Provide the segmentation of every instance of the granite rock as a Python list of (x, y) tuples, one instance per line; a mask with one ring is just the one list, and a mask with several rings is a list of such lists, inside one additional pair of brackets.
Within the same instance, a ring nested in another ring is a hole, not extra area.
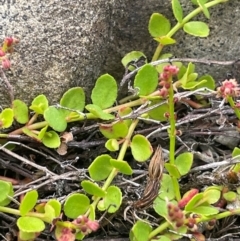
[[(46, 94), (52, 103), (56, 102), (64, 91), (73, 86), (82, 86), (89, 92), (98, 76), (103, 73), (108, 72), (120, 80), (124, 71), (119, 60), (128, 52), (134, 50), (143, 51), (150, 59), (157, 45), (150, 37), (147, 28), (149, 18), (153, 12), (160, 12), (170, 19), (173, 25), (175, 23), (171, 8), (170, 1), (160, 0), (128, 0), (91, 0), (87, 1), (81, 0), (18, 0), (0, 0), (0, 41), (6, 36), (15, 36), (21, 40), (16, 48), (16, 52), (12, 55), (12, 69), (6, 73), (11, 83), (14, 87), (15, 97), (30, 102), (37, 94)], [(176, 57), (184, 57), (203, 58), (219, 60), (229, 60), (239, 58), (240, 52), (239, 46), (240, 42), (240, 0), (229, 0), (228, 2), (221, 4), (210, 9), (211, 19), (207, 21), (202, 14), (198, 18), (209, 23), (211, 32), (208, 38), (199, 38), (187, 35), (183, 31), (179, 31), (175, 36), (177, 44), (166, 49), (165, 52), (172, 51)], [(197, 70), (201, 73), (211, 73), (217, 82), (223, 80), (228, 71), (238, 75), (237, 68), (197, 65)], [(0, 93), (1, 105), (9, 104), (5, 89), (1, 86)], [(192, 8), (189, 0), (181, 0), (185, 14)]]

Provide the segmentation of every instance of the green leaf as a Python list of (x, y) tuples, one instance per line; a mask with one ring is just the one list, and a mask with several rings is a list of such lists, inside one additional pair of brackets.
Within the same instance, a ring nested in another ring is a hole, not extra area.
[(176, 40), (168, 36), (161, 36), (163, 37), (158, 37), (153, 39), (155, 40), (163, 45), (163, 46), (175, 44), (176, 42)]
[(12, 197), (13, 197), (14, 193), (12, 185), (12, 183), (0, 180), (0, 206), (6, 206), (11, 202), (11, 198), (10, 200), (9, 196)]
[(207, 37), (209, 34), (209, 30), (210, 32), (208, 25), (206, 23), (199, 21), (191, 21), (184, 24), (183, 29), (185, 32), (191, 35), (199, 37)]
[(20, 230), (19, 229), (19, 233), (18, 238), (22, 241), (27, 240), (25, 241), (33, 240), (38, 236), (37, 233), (33, 232), (24, 232)]
[(115, 139), (109, 139), (105, 144), (105, 148), (109, 150), (110, 151), (118, 151), (119, 149), (119, 144), (117, 140)]
[(45, 204), (50, 206), (54, 209), (55, 213), (55, 217), (59, 217), (61, 213), (61, 203), (56, 199), (51, 199), (46, 203), (48, 204)]
[(109, 124), (101, 124), (99, 125), (99, 129), (103, 136), (104, 136), (109, 139), (118, 139), (126, 137), (128, 133), (128, 126), (126, 122), (122, 121), (117, 121), (117, 122)]
[(126, 175), (132, 175), (133, 171), (129, 164), (125, 161), (118, 160), (114, 159), (110, 159), (110, 162), (113, 167), (117, 169), (122, 173)]
[(38, 196), (38, 192), (36, 190), (32, 190), (32, 191), (27, 192), (24, 197), (20, 205), (19, 209), (21, 216), (24, 216), (33, 209), (37, 202)]
[(104, 205), (106, 210), (107, 208), (108, 213), (113, 213), (117, 211), (121, 205), (122, 201), (122, 193), (120, 189), (116, 186), (109, 186), (107, 190), (107, 193), (103, 200), (104, 200)]
[(97, 105), (91, 104), (89, 104), (85, 106), (86, 109), (96, 117), (101, 119), (104, 120), (111, 120), (115, 118), (114, 115), (109, 114), (105, 112)]
[(231, 191), (230, 191), (226, 193), (223, 193), (223, 197), (226, 201), (231, 202), (232, 202), (236, 201), (237, 197), (237, 194), (235, 192)]
[(157, 88), (158, 84), (158, 73), (156, 69), (152, 65), (148, 64), (146, 64), (140, 69), (135, 77), (134, 82), (134, 88), (138, 88), (139, 90), (139, 95), (148, 95), (150, 94)]
[(149, 240), (149, 235), (152, 230), (152, 228), (148, 223), (141, 221), (138, 220), (134, 225), (131, 230), (130, 233), (130, 240), (133, 241), (144, 241)]
[(219, 187), (215, 186), (212, 186), (210, 187), (205, 190), (204, 191), (204, 197), (209, 204), (213, 204), (217, 202), (217, 200), (218, 202), (221, 196), (221, 189)]
[(186, 174), (190, 171), (193, 161), (193, 154), (189, 152), (184, 152), (186, 153), (183, 153), (178, 156), (177, 157), (175, 161), (175, 165), (179, 171), (179, 172), (181, 175), (182, 176)]
[(105, 154), (97, 157), (95, 159), (88, 168), (89, 173), (91, 178), (96, 181), (100, 181), (106, 179), (109, 175), (111, 172), (113, 168), (110, 162), (111, 156)]
[(63, 209), (66, 216), (73, 219), (77, 218), (79, 215), (83, 215), (88, 209), (90, 205), (90, 201), (88, 197), (86, 195), (82, 194), (75, 193), (70, 195), (65, 202), (64, 205)]
[[(165, 104), (163, 104), (153, 109), (148, 112), (150, 118), (155, 120), (162, 121), (166, 121), (167, 119), (165, 115), (165, 114), (169, 112), (169, 106), (166, 102)], [(149, 106), (149, 107), (159, 103), (163, 101), (161, 100), (152, 100)]]
[(50, 126), (56, 131), (61, 132), (65, 130), (67, 126), (67, 122), (65, 118), (66, 116), (64, 110), (55, 108), (56, 107), (51, 106), (45, 110), (44, 115), (45, 120), (48, 122), (49, 126)]
[[(85, 94), (83, 88), (79, 87), (75, 87), (66, 91), (63, 95), (60, 101), (60, 105), (64, 107), (66, 107), (74, 110), (81, 111), (79, 112), (83, 111), (85, 104)], [(65, 110), (62, 111), (65, 112), (66, 115), (70, 114), (71, 111)]]
[[(213, 76), (208, 75), (204, 75), (202, 76), (198, 79), (198, 83), (199, 83), (195, 89), (199, 89), (205, 87), (209, 89), (214, 90), (216, 86), (215, 85), (215, 80), (211, 77)], [(203, 82), (201, 81), (205, 80), (205, 82)]]
[(153, 151), (152, 147), (150, 143), (147, 139), (147, 138), (142, 135), (138, 134), (134, 136), (133, 137), (130, 145), (132, 154), (135, 160), (139, 162), (143, 162), (149, 159)]
[(96, 184), (88, 180), (85, 180), (81, 182), (81, 186), (83, 187), (84, 191), (91, 195), (99, 197), (105, 197), (106, 193), (105, 191)]
[(44, 136), (48, 128), (48, 125), (45, 126), (45, 127), (41, 129), (38, 135), (39, 140), (43, 140), (42, 139)]
[(199, 206), (191, 210), (192, 212), (200, 215), (209, 216), (214, 215), (219, 213), (219, 210), (217, 208), (210, 206)]
[(105, 109), (112, 106), (116, 100), (117, 96), (117, 85), (116, 81), (112, 76), (108, 74), (104, 74), (97, 79), (95, 86), (92, 91), (91, 97), (92, 101), (93, 104), (98, 105), (101, 109)]
[[(146, 57), (142, 52), (138, 51), (133, 51), (125, 55), (121, 61), (124, 67), (126, 68), (127, 66), (130, 62), (134, 62), (138, 60), (142, 57), (145, 59), (146, 59)], [(136, 68), (134, 66), (130, 65), (129, 64), (128, 68), (131, 72), (132, 71)], [(145, 60), (145, 64), (147, 61), (148, 60)]]
[(236, 147), (235, 147), (232, 153), (232, 157), (235, 157), (240, 155), (240, 148)]
[(43, 144), (48, 147), (51, 148), (55, 148), (59, 147), (61, 143), (59, 135), (54, 131), (48, 131), (50, 132), (46, 132), (42, 139)]
[(33, 232), (40, 232), (44, 230), (45, 229), (45, 225), (43, 221), (41, 219), (34, 217), (20, 217), (17, 221), (17, 225), (18, 227), (21, 231), (30, 233)]
[(197, 86), (202, 85), (208, 81), (206, 80), (201, 80), (203, 81), (198, 82), (200, 81), (191, 81), (187, 82), (184, 86), (183, 84), (182, 87), (184, 89), (193, 90), (191, 89), (196, 89), (196, 87), (199, 87)]
[(0, 114), (0, 128), (8, 128), (12, 125), (14, 118), (14, 114), (12, 109), (10, 108), (5, 108)]
[(28, 108), (26, 104), (20, 100), (17, 99), (13, 101), (13, 106), (12, 106), (14, 114), (14, 117), (17, 122), (21, 124), (23, 124), (27, 123), (29, 119)]
[(44, 207), (44, 218), (45, 222), (52, 223), (54, 220), (55, 219), (58, 217), (56, 216), (54, 208), (50, 205), (48, 204), (47, 203)]
[(170, 175), (174, 177), (179, 178), (181, 177), (181, 175), (177, 167), (175, 167), (177, 166), (169, 163), (165, 163), (165, 167)]
[(202, 10), (206, 18), (210, 19), (210, 14), (208, 10), (204, 4), (204, 0), (198, 0), (198, 3)]
[(163, 175), (161, 181), (161, 186), (158, 197), (162, 199), (163, 200), (165, 200), (167, 197), (169, 201), (173, 200), (175, 197), (175, 192), (173, 182), (171, 177), (170, 176), (170, 175), (163, 173)]
[(195, 195), (194, 195), (188, 203), (186, 204), (185, 209), (187, 211), (191, 211), (195, 208), (204, 203), (206, 203), (207, 204), (204, 198), (204, 197), (203, 193), (199, 193)]
[(183, 11), (180, 3), (179, 0), (172, 0), (172, 8), (174, 15), (175, 19), (180, 23), (182, 22), (183, 16)]
[(159, 37), (167, 35), (171, 28), (171, 25), (169, 20), (161, 14), (157, 13), (153, 13), (150, 18), (148, 26), (149, 33), (150, 33), (152, 37)]
[(43, 114), (44, 112), (48, 107), (48, 101), (45, 95), (41, 94), (43, 95), (37, 95), (39, 96), (35, 97), (31, 104), (32, 105), (28, 108), (34, 111), (38, 114)]

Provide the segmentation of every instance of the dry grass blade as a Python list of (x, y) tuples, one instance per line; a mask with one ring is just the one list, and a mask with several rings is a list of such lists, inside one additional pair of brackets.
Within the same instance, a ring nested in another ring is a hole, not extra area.
[(149, 175), (149, 179), (143, 194), (143, 197), (139, 200), (133, 203), (133, 207), (137, 208), (138, 209), (143, 209), (149, 207), (153, 202), (156, 197), (157, 197), (160, 186), (160, 182), (162, 177), (164, 165), (164, 161), (162, 153), (162, 147), (158, 146), (150, 162), (149, 167), (148, 173)]

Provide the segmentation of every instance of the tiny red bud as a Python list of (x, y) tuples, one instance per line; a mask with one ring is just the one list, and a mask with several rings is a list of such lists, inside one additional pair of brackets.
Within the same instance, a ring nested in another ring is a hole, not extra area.
[(191, 190), (184, 194), (183, 198), (178, 202), (179, 209), (180, 208), (184, 208), (189, 201), (199, 192), (198, 189), (191, 189)]
[(164, 115), (165, 118), (169, 119), (170, 115), (169, 112), (165, 112)]
[(11, 37), (6, 37), (4, 41), (6, 43), (7, 47), (10, 47), (13, 43), (13, 38)]

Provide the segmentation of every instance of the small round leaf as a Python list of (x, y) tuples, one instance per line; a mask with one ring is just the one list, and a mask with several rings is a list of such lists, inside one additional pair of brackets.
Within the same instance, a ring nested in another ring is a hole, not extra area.
[(14, 115), (13, 110), (11, 108), (7, 108), (3, 110), (0, 114), (0, 128), (8, 128), (12, 125), (14, 118), (13, 119)]
[(183, 13), (181, 5), (179, 1), (180, 0), (172, 0), (172, 8), (174, 15), (174, 16), (179, 23), (181, 23), (183, 18)]
[(113, 213), (117, 211), (119, 208), (122, 202), (122, 193), (120, 189), (116, 186), (111, 186), (109, 187), (108, 187), (106, 196), (104, 198), (104, 205), (106, 209), (107, 209), (109, 213)]
[(193, 161), (193, 154), (189, 152), (184, 152), (186, 153), (183, 153), (178, 156), (177, 157), (175, 161), (175, 165), (179, 171), (181, 175), (185, 175), (186, 174), (190, 171)]
[(191, 35), (199, 37), (207, 37), (209, 34), (209, 30), (210, 32), (208, 25), (206, 23), (199, 21), (192, 21), (190, 22), (186, 22), (188, 23), (184, 24), (183, 29), (185, 32)]
[(48, 131), (50, 132), (46, 132), (43, 137), (42, 140), (43, 144), (48, 147), (51, 148), (55, 148), (59, 147), (61, 143), (59, 135), (54, 131)]
[(76, 218), (80, 215), (84, 214), (88, 209), (90, 204), (90, 200), (89, 199), (86, 195), (76, 193), (69, 196), (64, 204), (64, 207), (63, 207), (65, 215), (70, 218)]
[(14, 117), (17, 122), (21, 124), (24, 124), (28, 122), (29, 118), (28, 112), (28, 108), (26, 104), (20, 100), (17, 99), (13, 101), (13, 107)]
[(35, 97), (31, 104), (32, 105), (28, 108), (32, 110), (33, 110), (38, 114), (43, 114), (44, 112), (48, 107), (48, 101), (45, 95), (41, 94), (43, 95), (37, 95), (39, 96)]
[(106, 195), (105, 191), (96, 184), (88, 180), (85, 180), (81, 182), (81, 186), (83, 187), (84, 191), (91, 195), (99, 197), (104, 197)]
[(56, 107), (51, 106), (45, 110), (44, 115), (45, 120), (48, 122), (49, 126), (50, 126), (56, 131), (61, 132), (65, 130), (67, 126), (67, 122), (65, 118), (66, 117), (65, 114), (64, 110), (55, 108)]
[(149, 22), (148, 29), (152, 37), (159, 37), (167, 35), (171, 28), (171, 25), (168, 19), (161, 14), (157, 13), (153, 13), (150, 18)]
[(110, 162), (113, 167), (117, 169), (122, 173), (128, 175), (132, 175), (133, 171), (129, 164), (125, 161), (118, 160), (114, 159), (110, 159)]
[(41, 219), (34, 217), (20, 217), (17, 221), (17, 225), (20, 230), (24, 232), (30, 232), (28, 233), (35, 232), (40, 232), (44, 230), (45, 229), (45, 225), (43, 221)]
[(110, 151), (118, 151), (119, 149), (119, 144), (117, 140), (115, 139), (109, 139), (105, 144), (106, 149), (108, 149)]
[(134, 88), (138, 88), (139, 90), (139, 95), (148, 95), (152, 93), (156, 88), (158, 84), (158, 73), (155, 67), (149, 64), (146, 64), (139, 70), (134, 80)]
[[(146, 57), (142, 52), (138, 51), (133, 51), (129, 53), (124, 56), (121, 62), (122, 62), (123, 65), (126, 69), (127, 65), (129, 65), (128, 67), (129, 70), (131, 71), (135, 69), (136, 68), (132, 65), (130, 65), (128, 64), (132, 62), (137, 62), (139, 59), (143, 57), (145, 60), (146, 58)], [(146, 64), (146, 59), (145, 62)]]
[(111, 164), (110, 163), (111, 156), (105, 154), (97, 157), (91, 164), (88, 169), (89, 173), (91, 178), (96, 181), (100, 181), (106, 179), (109, 175), (111, 172), (113, 168)]
[(136, 161), (143, 162), (149, 159), (153, 151), (152, 147), (150, 143), (147, 139), (147, 138), (142, 135), (140, 135), (138, 134), (133, 137), (130, 145), (132, 153), (133, 156)]
[(12, 183), (0, 180), (0, 206), (7, 206), (11, 201), (8, 196), (13, 197), (14, 193), (12, 185)]
[[(80, 87), (75, 87), (66, 91), (63, 95), (60, 101), (60, 105), (64, 107), (66, 107), (74, 110), (81, 111), (84, 109), (85, 103), (85, 95), (84, 90)], [(65, 112), (69, 114), (70, 111), (66, 110), (64, 110)]]
[(95, 86), (92, 91), (91, 97), (92, 101), (93, 104), (98, 105), (101, 109), (105, 109), (112, 106), (116, 100), (117, 96), (117, 85), (116, 81), (112, 76), (108, 74), (104, 74), (97, 79)]
[(33, 209), (37, 202), (38, 196), (38, 192), (36, 190), (32, 190), (32, 191), (27, 192), (24, 197), (21, 203), (19, 208), (20, 212), (21, 215), (24, 216)]
[(139, 220), (135, 223), (130, 232), (130, 237), (133, 237), (129, 239), (139, 241), (144, 241), (149, 240), (149, 235), (152, 230), (152, 227), (147, 223)]

